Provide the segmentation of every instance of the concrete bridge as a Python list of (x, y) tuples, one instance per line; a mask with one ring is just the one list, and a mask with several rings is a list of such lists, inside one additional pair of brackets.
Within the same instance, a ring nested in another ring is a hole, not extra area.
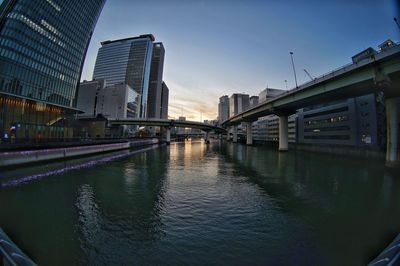
[(192, 128), (199, 129), (205, 132), (205, 140), (207, 143), (209, 139), (209, 132), (213, 131), (219, 134), (226, 133), (226, 129), (220, 127), (207, 124), (201, 122), (177, 120), (171, 119), (160, 119), (150, 118), (146, 119), (132, 118), (127, 118), (125, 119), (108, 119), (109, 125), (128, 125), (151, 126), (158, 126), (162, 127), (166, 129), (166, 142), (168, 143), (170, 142), (171, 130), (170, 132), (171, 127), (175, 127)]
[[(273, 113), (279, 117), (279, 151), (288, 151), (288, 116), (295, 113), (299, 109), (313, 105), (340, 99), (359, 96), (378, 91), (383, 91), (385, 95), (385, 101), (387, 121), (387, 146), (386, 159), (389, 164), (399, 162), (398, 147), (399, 120), (400, 110), (400, 44), (387, 48), (355, 63), (349, 64), (315, 79), (283, 94), (271, 100), (262, 103), (248, 110), (234, 116), (223, 122), (223, 127), (233, 127), (233, 141), (237, 142), (237, 125), (245, 121), (248, 129), (251, 128), (251, 124), (259, 118)], [(247, 144), (252, 145), (252, 134), (251, 130), (247, 130)]]

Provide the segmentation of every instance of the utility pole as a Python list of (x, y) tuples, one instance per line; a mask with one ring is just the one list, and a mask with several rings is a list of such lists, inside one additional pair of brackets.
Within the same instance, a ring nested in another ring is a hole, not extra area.
[(293, 56), (293, 52), (290, 52), (292, 64), (294, 75), (295, 80), (296, 88), (298, 87), (297, 80), (297, 79), (294, 63)]

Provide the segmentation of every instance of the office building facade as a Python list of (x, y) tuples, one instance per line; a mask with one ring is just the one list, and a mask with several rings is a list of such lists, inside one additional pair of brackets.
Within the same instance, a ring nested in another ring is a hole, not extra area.
[(257, 106), (259, 103), (259, 96), (251, 96), (249, 99), (249, 107), (251, 108)]
[(250, 104), (249, 101), (249, 95), (247, 94), (232, 94), (229, 99), (229, 117), (231, 117), (248, 109)]
[(84, 112), (78, 115), (81, 117), (95, 117), (96, 115), (97, 100), (100, 91), (106, 87), (106, 83), (104, 79), (99, 79), (101, 80), (85, 81), (80, 84), (77, 99), (77, 109), (78, 109)]
[(5, 0), (0, 3), (0, 137), (7, 138), (11, 137), (16, 138), (33, 139), (69, 137), (66, 131), (66, 125), (60, 125), (60, 119), (67, 114), (73, 114), (78, 111), (73, 108), (76, 102), (77, 89), (88, 45), (96, 23), (104, 4), (106, 0), (70, 1), (57, 1)]
[(133, 118), (137, 117), (137, 105), (139, 94), (128, 85), (123, 83), (119, 84), (115, 84), (107, 87), (99, 91), (96, 104), (96, 115), (100, 115), (106, 118), (111, 119), (116, 119)]
[(269, 88), (267, 88), (265, 89), (259, 93), (259, 100), (258, 98), (259, 103), (262, 103), (274, 98), (285, 92), (285, 90)]
[(219, 97), (218, 112), (218, 119), (219, 123), (221, 123), (229, 118), (229, 108), (230, 104), (229, 101), (229, 97), (226, 95)]
[(385, 116), (384, 111), (384, 102), (382, 93), (376, 93), (337, 101), (322, 105), (305, 108), (298, 111), (298, 142), (301, 143), (327, 144), (361, 146), (385, 147), (385, 126), (383, 125)]
[(155, 40), (154, 35), (149, 34), (136, 37), (122, 39), (111, 41), (107, 41), (101, 42), (101, 48), (99, 49), (93, 74), (93, 79), (105, 79), (108, 85), (112, 85), (124, 83), (128, 85), (140, 95), (138, 117), (143, 118), (147, 118), (148, 98), (148, 93), (150, 78), (150, 73), (153, 51), (153, 43)]
[(160, 118), (163, 119), (168, 119), (168, 113), (169, 95), (169, 89), (164, 81), (162, 84), (162, 90), (161, 105)]
[(163, 75), (163, 71), (165, 51), (164, 47), (162, 43), (154, 43), (152, 59), (150, 73), (150, 80), (149, 84), (148, 93), (147, 118), (161, 118), (161, 107), (162, 97)]

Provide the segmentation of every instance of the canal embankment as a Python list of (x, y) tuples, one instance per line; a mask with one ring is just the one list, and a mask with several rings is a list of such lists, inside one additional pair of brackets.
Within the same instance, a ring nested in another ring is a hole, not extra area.
[[(385, 150), (375, 147), (362, 146), (358, 146), (326, 144), (289, 143), (289, 150), (293, 150), (297, 151), (317, 153), (323, 154), (345, 156), (345, 157), (356, 158), (373, 159), (384, 160), (385, 156)], [(272, 147), (278, 149), (278, 143), (270, 141), (263, 141), (255, 140), (253, 145), (258, 146), (267, 146)], [(244, 140), (241, 143), (245, 144)]]
[(55, 148), (18, 150), (0, 152), (0, 168), (5, 168), (48, 161), (61, 160), (78, 157), (121, 150), (126, 149), (137, 148), (162, 143), (156, 138), (150, 138), (148, 139), (142, 139), (126, 140), (118, 142), (108, 143), (94, 143), (91, 145), (78, 145)]

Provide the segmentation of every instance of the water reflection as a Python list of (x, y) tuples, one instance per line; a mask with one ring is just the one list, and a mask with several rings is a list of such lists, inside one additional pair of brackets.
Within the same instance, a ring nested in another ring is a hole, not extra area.
[[(227, 144), (225, 156), (239, 173), (248, 176), (248, 181), (256, 184), (270, 195), (276, 199), (282, 210), (298, 217), (307, 222), (317, 233), (320, 242), (330, 254), (332, 265), (346, 264), (355, 265), (368, 262), (385, 243), (396, 235), (400, 230), (400, 180), (394, 175), (386, 171), (383, 163), (364, 160), (357, 160), (332, 156), (297, 152), (279, 153), (267, 148)], [(347, 261), (340, 260), (347, 257)]]
[[(77, 227), (82, 249), (84, 253), (83, 264), (95, 264), (100, 261), (104, 263), (129, 264), (137, 264), (137, 254), (143, 246), (158, 240), (164, 235), (163, 224), (160, 217), (163, 207), (163, 201), (165, 186), (166, 163), (168, 154), (166, 150), (153, 150), (136, 156), (124, 161), (122, 165), (109, 165), (106, 172), (100, 171), (96, 173), (96, 179), (90, 180), (93, 186), (85, 185), (85, 204), (81, 205), (82, 195), (77, 198), (77, 208), (80, 218)], [(91, 186), (93, 190), (87, 191)]]
[[(3, 187), (0, 192), (0, 224), (21, 247), (30, 256), (41, 265), (161, 265), (361, 265), (366, 263), (399, 231), (400, 217), (400, 181), (395, 174), (386, 172), (383, 163), (293, 152), (279, 153), (275, 149), (227, 143), (218, 141), (206, 146), (203, 142), (185, 142), (126, 156), (113, 160), (43, 178), (37, 181), (15, 186)], [(30, 168), (2, 173), (2, 183), (33, 173), (38, 174), (60, 168), (50, 164), (38, 169)], [(79, 160), (74, 163), (69, 162), (61, 168), (72, 167), (88, 162)], [(102, 161), (103, 157), (95, 157), (88, 160)]]

